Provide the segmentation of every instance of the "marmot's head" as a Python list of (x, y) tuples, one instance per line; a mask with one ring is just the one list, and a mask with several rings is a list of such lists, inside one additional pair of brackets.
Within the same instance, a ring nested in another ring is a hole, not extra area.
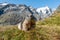
[(37, 21), (34, 15), (32, 14), (28, 14), (26, 17), (26, 19), (31, 20)]
[(25, 19), (31, 20), (32, 16), (31, 18), (32, 14), (28, 14), (30, 15), (27, 15)]

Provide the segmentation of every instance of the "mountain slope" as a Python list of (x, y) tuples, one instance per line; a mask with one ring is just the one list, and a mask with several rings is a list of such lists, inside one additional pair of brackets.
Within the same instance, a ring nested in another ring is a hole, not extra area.
[(60, 25), (60, 12), (55, 11), (52, 16), (48, 17), (50, 18), (45, 18), (45, 20), (41, 21), (38, 22), (38, 25), (58, 25), (56, 26)]
[[(28, 6), (20, 4), (21, 5), (10, 4), (4, 5), (0, 4), (0, 6), (4, 6), (1, 8), (0, 9), (1, 9), (0, 12), (0, 24), (11, 24), (11, 25), (15, 24), (13, 25), (17, 24), (25, 19), (25, 17), (31, 14), (35, 17), (36, 21), (37, 20), (39, 20), (38, 16), (39, 17), (39, 14), (38, 14), (34, 12), (33, 13), (33, 9), (32, 11)], [(37, 16), (35, 16), (36, 14)], [(35, 10), (34, 9), (34, 11), (35, 11)], [(37, 19), (37, 18), (38, 18), (38, 19)]]
[(0, 3), (0, 24), (7, 24), (11, 25), (9, 24), (13, 25), (17, 24), (22, 21), (23, 21), (25, 17), (31, 14), (34, 16), (36, 21), (41, 20), (47, 18), (52, 15), (52, 9), (47, 6), (45, 7), (38, 8), (36, 9), (30, 6), (27, 6), (23, 4), (15, 5), (17, 4), (12, 4), (4, 3)]
[(60, 5), (59, 5), (56, 10), (58, 12), (60, 12)]

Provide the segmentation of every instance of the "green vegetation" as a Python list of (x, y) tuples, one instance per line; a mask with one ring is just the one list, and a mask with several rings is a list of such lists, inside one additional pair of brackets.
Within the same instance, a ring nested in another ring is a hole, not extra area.
[(60, 13), (54, 13), (51, 17), (47, 18), (43, 21), (41, 21), (37, 22), (37, 25), (59, 25), (60, 27)]
[[(32, 30), (26, 32), (18, 30), (16, 25), (15, 27), (11, 27), (8, 29), (7, 29), (3, 27), (4, 28), (1, 32), (0, 30), (0, 40), (4, 40), (2, 39), (7, 40), (58, 40), (60, 36), (60, 27), (59, 26), (57, 27), (58, 26), (52, 27), (54, 26), (49, 27), (45, 26), (46, 27), (41, 26), (43, 27), (38, 27)], [(2, 28), (1, 27), (1, 29), (2, 29)]]
[(29, 31), (23, 32), (25, 31), (18, 30), (17, 26), (15, 25), (16, 26), (11, 25), (5, 26), (0, 26), (0, 40), (60, 40), (60, 13), (55, 13), (55, 14), (48, 18), (47, 18), (43, 21), (39, 21), (36, 23), (36, 27), (33, 29)]

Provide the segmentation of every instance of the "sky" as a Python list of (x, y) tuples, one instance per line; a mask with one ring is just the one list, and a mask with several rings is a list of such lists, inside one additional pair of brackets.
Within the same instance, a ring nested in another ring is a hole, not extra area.
[(24, 4), (28, 6), (33, 6), (31, 7), (37, 8), (47, 6), (51, 8), (57, 8), (60, 4), (60, 0), (0, 0), (0, 3), (4, 3), (5, 2), (15, 4)]

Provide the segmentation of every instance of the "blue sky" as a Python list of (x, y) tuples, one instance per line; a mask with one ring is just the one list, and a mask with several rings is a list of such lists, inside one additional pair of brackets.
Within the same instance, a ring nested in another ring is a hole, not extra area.
[(51, 8), (55, 8), (59, 6), (57, 5), (60, 5), (60, 0), (0, 0), (0, 3), (4, 3), (4, 2), (17, 4), (25, 4), (29, 6), (31, 6), (35, 8), (41, 7), (48, 6)]

